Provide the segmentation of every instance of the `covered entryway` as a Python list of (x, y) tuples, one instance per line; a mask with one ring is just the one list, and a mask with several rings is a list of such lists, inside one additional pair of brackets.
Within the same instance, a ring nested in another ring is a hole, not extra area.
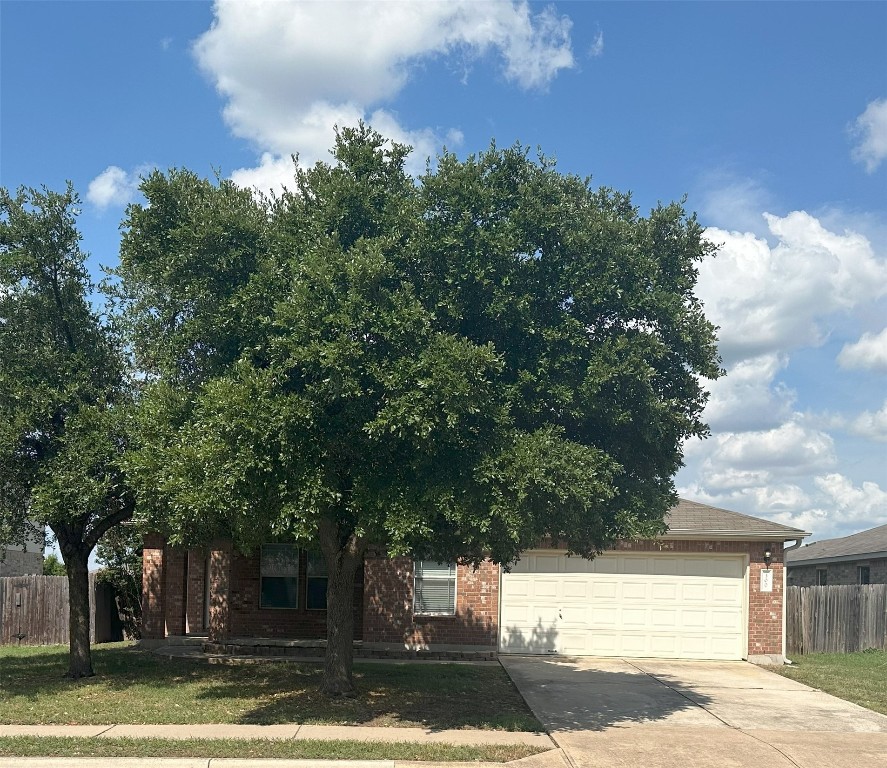
[(747, 555), (728, 554), (646, 553), (608, 553), (591, 560), (567, 556), (564, 551), (540, 550), (525, 553), (510, 573), (501, 574), (500, 653), (581, 655), (689, 659), (737, 660), (747, 657)]

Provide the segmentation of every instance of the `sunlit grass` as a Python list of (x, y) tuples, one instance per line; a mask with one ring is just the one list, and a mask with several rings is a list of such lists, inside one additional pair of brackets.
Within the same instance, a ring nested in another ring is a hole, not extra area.
[(811, 654), (792, 657), (792, 666), (784, 666), (774, 669), (780, 674), (880, 713), (887, 714), (887, 651), (869, 650), (864, 652), (843, 654)]
[(0, 737), (0, 756), (30, 757), (35, 756), (58, 757), (160, 757), (318, 759), (381, 759), (386, 760), (507, 762), (536, 754), (542, 750), (526, 745), (459, 745), (347, 741), (234, 739), (211, 740), (207, 739), (180, 740), (42, 737)]

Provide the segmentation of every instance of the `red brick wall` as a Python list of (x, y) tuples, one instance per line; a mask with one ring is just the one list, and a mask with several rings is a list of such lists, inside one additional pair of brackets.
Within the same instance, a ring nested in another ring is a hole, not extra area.
[(225, 540), (217, 540), (210, 545), (209, 562), (209, 578), (210, 582), (209, 599), (209, 624), (208, 631), (209, 639), (213, 641), (224, 640), (231, 636), (231, 598), (232, 564), (233, 556), (230, 542)]
[(190, 549), (188, 553), (187, 566), (187, 589), (186, 612), (187, 625), (186, 629), (189, 634), (201, 634), (205, 632), (204, 621), (204, 612), (207, 553), (202, 549)]
[(433, 645), (470, 645), (496, 648), (497, 643), (499, 584), (499, 567), (489, 562), (483, 563), (476, 571), (469, 566), (457, 566), (456, 601), (456, 612), (454, 616), (414, 616), (413, 611), (413, 560), (405, 557), (389, 559), (368, 557), (365, 561), (364, 640), (368, 642), (389, 643), (411, 647), (425, 647)]
[(165, 637), (165, 619), (164, 598), (165, 590), (163, 565), (164, 561), (164, 541), (160, 536), (149, 535), (144, 538), (143, 545), (142, 623), (142, 636), (146, 639), (161, 639)]
[(164, 603), (167, 635), (184, 635), (186, 630), (185, 616), (187, 551), (181, 548), (168, 546), (165, 551), (165, 592)]
[[(249, 556), (235, 554), (233, 559), (230, 597), (231, 607), (231, 635), (237, 637), (266, 637), (300, 639), (326, 638), (326, 610), (306, 610), (307, 560), (304, 550), (300, 555), (298, 608), (294, 609), (272, 609), (260, 607), (260, 553), (256, 552)], [(362, 638), (363, 600), (363, 572), (358, 570), (354, 594), (354, 636), (357, 640)]]

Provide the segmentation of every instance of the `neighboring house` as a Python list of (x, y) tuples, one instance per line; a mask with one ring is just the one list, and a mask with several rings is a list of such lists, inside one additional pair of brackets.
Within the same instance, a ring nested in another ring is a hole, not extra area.
[(887, 583), (887, 524), (846, 537), (824, 540), (786, 552), (789, 585), (801, 586)]
[[(780, 661), (785, 657), (783, 548), (786, 541), (798, 541), (809, 534), (802, 530), (689, 501), (681, 501), (667, 516), (668, 532), (658, 540), (625, 541), (593, 560), (567, 556), (564, 550), (544, 547), (526, 552), (509, 573), (489, 561), (477, 568), (367, 555), (355, 589), (354, 637), (364, 649), (393, 651), (415, 649), (479, 651), (491, 653), (552, 654), (705, 659), (742, 659)], [(249, 557), (233, 552), (229, 542), (216, 541), (206, 551), (171, 548), (160, 537), (148, 536), (144, 542), (143, 637), (151, 643), (176, 635), (209, 635), (210, 640), (231, 642), (240, 638), (310, 639), (326, 637), (326, 578), (320, 557), (284, 543), (268, 544)]]
[(10, 546), (5, 549), (5, 558), (0, 550), (0, 577), (38, 575), (43, 573), (43, 545), (28, 541), (25, 546)]

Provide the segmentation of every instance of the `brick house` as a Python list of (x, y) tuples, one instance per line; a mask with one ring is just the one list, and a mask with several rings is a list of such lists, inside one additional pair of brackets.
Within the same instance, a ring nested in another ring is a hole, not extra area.
[(846, 537), (824, 540), (787, 552), (786, 557), (789, 584), (796, 586), (812, 586), (862, 584), (887, 584), (887, 524)]
[[(542, 548), (525, 552), (509, 573), (489, 561), (476, 568), (367, 555), (355, 589), (354, 640), (363, 651), (427, 650), (670, 658), (780, 660), (784, 657), (784, 544), (810, 535), (801, 530), (682, 499), (669, 513), (667, 534), (656, 540), (627, 541), (592, 560), (568, 556), (564, 550)], [(159, 643), (178, 635), (208, 636), (210, 642), (282, 645), (326, 637), (325, 572), (320, 556), (284, 543), (268, 544), (248, 557), (233, 551), (229, 541), (214, 541), (206, 550), (172, 548), (157, 536), (147, 536), (144, 543), (143, 635), (147, 643)]]

